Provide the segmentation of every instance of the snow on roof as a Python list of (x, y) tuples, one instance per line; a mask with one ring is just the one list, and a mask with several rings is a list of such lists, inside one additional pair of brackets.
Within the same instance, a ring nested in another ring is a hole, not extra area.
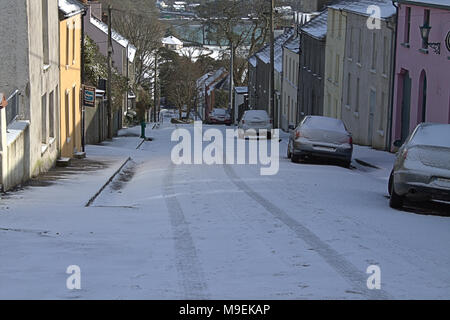
[(84, 8), (84, 7), (79, 1), (75, 0), (58, 0), (58, 5), (59, 9), (63, 12), (65, 16), (69, 16), (77, 14), (81, 12)]
[[(127, 48), (128, 52), (127, 51), (128, 61), (133, 62), (135, 57), (136, 51), (137, 49), (124, 37), (113, 29), (112, 30), (112, 36), (113, 40), (114, 40), (124, 48)], [(108, 25), (103, 22), (92, 15), (90, 18), (90, 23), (106, 34), (108, 34)]]
[(300, 42), (298, 37), (295, 33), (294, 35), (290, 37), (290, 39), (282, 46), (285, 48), (293, 52), (298, 54), (300, 51)]
[(162, 39), (162, 43), (164, 44), (173, 45), (183, 45), (183, 42), (178, 39), (177, 38), (173, 36), (169, 36)]
[(413, 4), (429, 6), (434, 7), (446, 8), (450, 8), (450, 1), (448, 0), (398, 0), (398, 2), (402, 3), (406, 3)]
[(316, 17), (311, 20), (301, 28), (301, 31), (317, 39), (321, 40), (325, 38), (327, 33), (327, 26), (328, 10), (325, 10), (320, 14)]
[(390, 17), (396, 14), (396, 9), (393, 4), (392, 0), (344, 0), (340, 2), (329, 6), (331, 8), (344, 11), (356, 13), (362, 15), (369, 16), (372, 14), (372, 10), (368, 10), (370, 6), (378, 6), (381, 10), (381, 19), (385, 19)]
[(248, 60), (250, 64), (254, 67), (256, 67), (257, 63), (257, 60), (254, 54), (253, 56), (251, 56)]
[(234, 88), (236, 92), (236, 93), (241, 94), (249, 93), (248, 92), (248, 87), (236, 87)]
[[(275, 39), (274, 46), (275, 71), (281, 72), (282, 68), (283, 52), (282, 47), (286, 42), (294, 33), (294, 29), (292, 28), (286, 31)], [(260, 51), (256, 53), (256, 57), (258, 57), (262, 62), (266, 64), (270, 63), (270, 45), (266, 44)]]

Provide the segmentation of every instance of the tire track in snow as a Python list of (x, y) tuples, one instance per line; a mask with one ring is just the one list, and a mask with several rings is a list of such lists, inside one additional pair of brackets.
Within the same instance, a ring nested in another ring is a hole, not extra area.
[(338, 273), (351, 285), (356, 292), (360, 292), (370, 299), (393, 299), (385, 290), (368, 290), (366, 282), (369, 275), (365, 274), (326, 243), (310, 230), (299, 222), (291, 217), (283, 210), (272, 203), (254, 191), (235, 173), (230, 165), (224, 165), (225, 172), (233, 183), (241, 190), (264, 208), (277, 219), (283, 223), (295, 233), (300, 238), (311, 247)]
[(171, 163), (164, 181), (163, 192), (166, 204), (170, 217), (170, 221), (172, 228), (174, 237), (176, 266), (178, 272), (180, 276), (186, 299), (208, 299), (207, 286), (194, 243), (180, 203), (176, 197), (175, 191), (173, 187), (173, 182), (174, 164)]

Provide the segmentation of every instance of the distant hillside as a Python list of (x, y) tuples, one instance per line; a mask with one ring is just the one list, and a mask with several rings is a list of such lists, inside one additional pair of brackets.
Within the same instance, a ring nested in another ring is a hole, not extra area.
[(112, 5), (114, 9), (122, 10), (127, 11), (132, 11), (143, 14), (147, 13), (155, 12), (156, 8), (154, 0), (99, 0), (103, 5), (103, 11), (107, 11), (108, 5)]

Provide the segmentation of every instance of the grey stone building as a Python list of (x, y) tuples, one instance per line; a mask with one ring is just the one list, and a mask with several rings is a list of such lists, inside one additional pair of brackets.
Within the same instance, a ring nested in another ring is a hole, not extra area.
[(0, 9), (2, 13), (0, 41), (0, 59), (2, 63), (2, 69), (0, 73), (0, 91), (9, 97), (9, 105), (1, 111), (2, 118), (0, 131), (1, 141), (0, 145), (1, 157), (1, 182), (3, 190), (7, 190), (52, 167), (58, 157), (59, 135), (59, 48), (59, 33), (58, 0), (25, 0), (21, 1), (11, 0), (1, 0)]
[[(271, 110), (269, 110), (270, 90), (270, 46), (267, 44), (253, 56), (249, 58), (249, 80), (248, 84), (249, 100), (249, 108), (256, 109), (266, 110), (270, 116), (271, 114)], [(274, 50), (275, 66), (275, 96), (276, 96), (274, 113), (275, 117), (274, 122), (276, 124), (278, 123), (277, 114), (278, 116), (281, 104), (281, 90), (282, 76), (283, 46), (288, 39), (292, 36), (294, 32), (293, 27), (285, 30), (282, 34), (275, 38)]]
[(301, 53), (300, 58), (298, 94), (298, 104), (297, 123), (302, 120), (305, 115), (323, 115), (324, 95), (325, 50), (326, 42), (328, 10), (325, 11), (300, 28)]
[[(358, 144), (371, 146), (378, 149), (387, 149), (391, 120), (391, 101), (393, 82), (393, 68), (396, 14), (396, 9), (390, 0), (364, 0), (358, 2), (350, 3), (342, 9), (347, 15), (345, 50), (343, 70), (342, 99), (342, 119), (352, 133), (354, 142)], [(378, 20), (379, 26), (374, 25), (374, 29), (368, 28), (368, 18), (367, 9), (368, 5), (377, 5), (381, 10), (381, 19)]]

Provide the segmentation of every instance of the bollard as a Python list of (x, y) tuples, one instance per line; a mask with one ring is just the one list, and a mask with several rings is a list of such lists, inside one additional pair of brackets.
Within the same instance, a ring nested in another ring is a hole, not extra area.
[(140, 138), (146, 139), (144, 138), (146, 138), (145, 133), (146, 123), (143, 119), (143, 122), (142, 120), (140, 124), (141, 126), (141, 134)]

